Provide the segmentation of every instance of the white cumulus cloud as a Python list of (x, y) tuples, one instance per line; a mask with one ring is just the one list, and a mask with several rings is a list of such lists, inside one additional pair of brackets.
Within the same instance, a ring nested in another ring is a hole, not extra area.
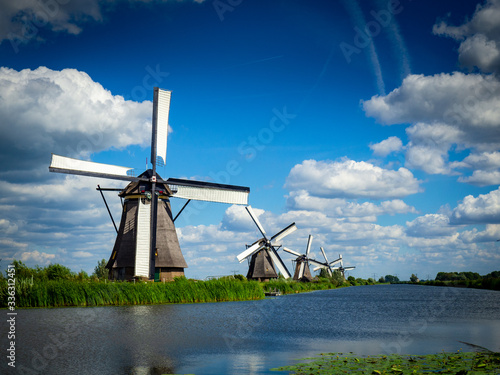
[[(141, 103), (125, 100), (120, 96), (115, 96), (92, 79), (86, 73), (71, 69), (56, 71), (43, 67), (33, 70), (27, 69), (20, 71), (0, 67), (0, 129), (2, 133), (0, 140), (0, 156), (4, 162), (0, 167), (0, 173), (10, 173), (11, 179), (15, 179), (14, 173), (27, 169), (31, 170), (48, 164), (51, 152), (73, 157), (87, 158), (90, 154), (113, 148), (124, 148), (130, 145), (147, 145), (150, 138), (152, 103), (147, 101)], [(13, 155), (23, 155), (22, 159), (13, 159)]]
[(348, 218), (349, 221), (376, 221), (377, 216), (384, 215), (390, 215), (410, 213), (415, 213), (416, 209), (408, 205), (403, 201), (399, 199), (380, 202), (378, 205), (372, 202), (365, 202), (359, 203), (340, 198), (326, 198), (311, 196), (306, 190), (292, 191), (287, 198), (287, 206), (293, 210), (310, 210), (324, 212), (330, 217)]
[(327, 161), (306, 160), (294, 166), (288, 175), (285, 186), (291, 191), (300, 190), (307, 190), (310, 195), (325, 198), (369, 198), (374, 199), (399, 198), (420, 192), (419, 182), (407, 168), (401, 168), (394, 170), (384, 169), (364, 161), (358, 162), (348, 159), (336, 162)]
[(386, 156), (393, 152), (400, 151), (403, 147), (402, 141), (398, 137), (392, 136), (378, 143), (372, 144), (369, 146), (375, 155), (380, 156)]
[(461, 42), (459, 49), (459, 60), (462, 65), (471, 68), (476, 67), (485, 72), (500, 73), (500, 24), (498, 21), (500, 18), (500, 0), (488, 0), (483, 4), (479, 4), (471, 19), (459, 26), (450, 26), (447, 22), (443, 21), (433, 27), (433, 34), (447, 36)]
[(476, 223), (489, 224), (495, 224), (500, 223), (500, 188), (496, 189), (487, 194), (481, 194), (477, 197), (469, 195), (464, 198), (451, 213), (450, 218), (450, 223), (455, 224), (472, 224)]

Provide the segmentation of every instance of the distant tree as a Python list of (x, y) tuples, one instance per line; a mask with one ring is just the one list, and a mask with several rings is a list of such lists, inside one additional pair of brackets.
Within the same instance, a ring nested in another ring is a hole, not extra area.
[(398, 277), (396, 276), (390, 275), (386, 275), (385, 278), (385, 282), (394, 283), (398, 282), (400, 281)]
[(328, 272), (327, 269), (323, 268), (320, 270), (319, 277), (322, 278), (328, 278), (330, 277)]
[(14, 267), (16, 271), (16, 278), (21, 279), (30, 279), (32, 278), (36, 280), (40, 280), (47, 279), (46, 270), (37, 265), (34, 269), (29, 267), (21, 261), (13, 260), (11, 263)]
[(348, 282), (349, 280), (349, 282), (354, 284), (355, 282), (356, 284), (356, 280), (353, 276), (349, 276), (347, 279)]
[(50, 265), (46, 267), (46, 273), (49, 280), (51, 280), (70, 279), (73, 275), (73, 274), (70, 269), (66, 267), (59, 264), (50, 264)]
[(380, 283), (385, 283), (386, 282), (384, 277), (382, 276), (381, 276), (378, 281)]
[(89, 275), (83, 270), (82, 270), (76, 275), (76, 279), (82, 281), (82, 280), (86, 280), (89, 279)]
[(410, 281), (413, 282), (418, 282), (419, 280), (420, 279), (416, 276), (418, 275), (412, 274), (410, 278)]
[(494, 271), (484, 276), (484, 278), (500, 278), (500, 271)]
[(105, 259), (100, 260), (102, 261), (98, 261), (98, 263), (94, 270), (94, 272), (92, 276), (96, 277), (99, 279), (108, 279), (109, 271), (106, 267), (107, 262), (106, 261)]
[(459, 276), (461, 274), (468, 280), (480, 280), (482, 278), (480, 274), (479, 276), (479, 273), (473, 272), (460, 272)]
[(367, 282), (370, 284), (374, 284), (377, 282), (372, 278), (368, 278)]
[(343, 284), (345, 281), (344, 277), (340, 271), (335, 269), (332, 275), (331, 279), (339, 285)]
[(234, 279), (236, 279), (242, 281), (246, 281), (247, 279), (244, 275), (240, 274), (236, 274), (235, 276), (234, 274)]

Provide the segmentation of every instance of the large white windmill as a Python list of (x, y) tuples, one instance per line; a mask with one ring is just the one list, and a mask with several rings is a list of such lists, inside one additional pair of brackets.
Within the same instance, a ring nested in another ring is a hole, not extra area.
[(276, 251), (281, 247), (280, 241), (288, 235), (298, 229), (294, 222), (270, 238), (268, 240), (266, 233), (255, 214), (250, 206), (245, 206), (246, 209), (250, 215), (263, 237), (254, 243), (244, 251), (237, 256), (238, 261), (241, 262), (251, 256), (249, 268), (247, 275), (248, 279), (266, 280), (279, 277), (273, 265), (275, 265), (286, 280), (290, 277), (290, 273)]
[[(343, 259), (341, 254), (339, 254), (339, 258), (329, 263), (324, 250), (322, 246), (321, 248), (320, 248), (325, 259), (325, 263), (322, 264), (314, 269), (314, 271), (316, 271), (323, 268), (327, 270), (330, 276), (334, 275), (333, 274), (333, 271), (338, 270), (340, 271), (344, 279), (345, 279), (345, 271), (353, 269), (355, 269), (355, 266), (344, 267), (343, 264)], [(339, 264), (339, 266), (335, 265)]]
[(182, 276), (187, 265), (181, 252), (174, 224), (169, 200), (171, 197), (188, 199), (182, 210), (191, 200), (196, 200), (243, 205), (248, 205), (249, 188), (245, 187), (171, 178), (163, 180), (156, 171), (157, 166), (165, 166), (167, 145), (168, 121), (171, 95), (170, 91), (154, 88), (152, 124), (151, 162), (152, 167), (138, 176), (134, 175), (133, 168), (124, 167), (79, 160), (53, 154), (48, 171), (118, 180), (131, 181), (118, 195), (124, 199), (122, 216), (114, 247), (107, 265), (110, 271), (110, 278), (127, 280), (138, 277), (142, 278), (170, 280), (177, 276)]
[(293, 278), (294, 280), (305, 281), (312, 281), (313, 278), (310, 271), (309, 263), (319, 266), (323, 266), (323, 263), (310, 258), (309, 255), (313, 236), (309, 235), (307, 244), (305, 254), (301, 254), (297, 252), (286, 247), (283, 247), (283, 250), (298, 257), (295, 259), (296, 264), (295, 271)]

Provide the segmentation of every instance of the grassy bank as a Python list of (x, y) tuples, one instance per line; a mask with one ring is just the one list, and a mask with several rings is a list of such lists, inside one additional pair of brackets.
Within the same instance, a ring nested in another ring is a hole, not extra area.
[(500, 291), (500, 278), (482, 278), (484, 279), (472, 280), (431, 280), (415, 283), (420, 285), (441, 286), (464, 287), (471, 288), (484, 289), (495, 290)]
[(362, 357), (351, 354), (335, 353), (321, 354), (320, 357), (302, 359), (303, 363), (271, 369), (272, 371), (292, 373), (299, 375), (306, 374), (311, 375), (348, 373), (381, 375), (386, 374), (398, 375), (411, 374), (427, 374), (431, 373), (464, 375), (469, 374), (500, 374), (500, 354), (491, 352), (472, 353), (468, 352), (458, 352), (456, 353), (444, 353), (420, 356), (396, 355), (397, 354), (387, 355)]
[[(189, 280), (185, 278), (178, 278), (174, 281), (169, 283), (145, 283), (115, 282), (63, 280), (55, 280), (33, 281), (29, 279), (17, 279), (15, 288), (16, 302), (16, 307), (47, 307), (115, 305), (144, 304), (179, 303), (213, 302), (262, 299), (265, 293), (256, 281), (242, 281), (232, 278), (227, 278), (205, 281)], [(0, 307), (7, 307), (7, 283), (4, 279), (0, 285)]]
[(260, 283), (261, 287), (267, 292), (268, 291), (279, 290), (283, 294), (287, 294), (304, 292), (308, 292), (318, 290), (324, 290), (355, 285), (345, 281), (343, 282), (337, 282), (333, 280), (325, 278), (319, 278), (309, 282), (299, 282), (291, 280), (279, 279), (275, 279), (265, 282)]
[[(177, 303), (190, 303), (253, 300), (265, 298), (264, 292), (278, 290), (283, 294), (332, 289), (354, 285), (348, 282), (339, 283), (330, 279), (317, 279), (309, 283), (278, 279), (267, 282), (248, 281), (240, 275), (227, 277), (205, 281), (177, 278), (172, 282), (167, 283), (135, 282), (108, 282), (90, 279), (80, 280), (75, 279), (39, 280), (21, 278), (16, 280), (15, 289), (16, 307), (43, 307), (86, 306)], [(0, 282), (0, 307), (7, 307), (8, 293), (7, 280), (3, 278)]]

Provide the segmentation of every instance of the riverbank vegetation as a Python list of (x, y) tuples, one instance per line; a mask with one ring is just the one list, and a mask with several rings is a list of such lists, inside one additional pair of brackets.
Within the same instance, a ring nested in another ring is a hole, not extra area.
[(438, 272), (434, 280), (419, 280), (415, 274), (411, 274), (410, 281), (399, 281), (399, 279), (390, 279), (393, 277), (389, 275), (380, 278), (379, 282), (402, 284), (411, 284), (435, 286), (463, 287), (496, 290), (500, 290), (500, 271), (495, 271), (483, 276), (474, 272)]
[[(326, 273), (310, 282), (299, 282), (281, 278), (267, 282), (248, 281), (243, 275), (228, 276), (205, 281), (188, 279), (181, 277), (167, 283), (109, 281), (104, 268), (105, 260), (98, 263), (93, 274), (89, 275), (83, 271), (75, 273), (65, 266), (54, 264), (44, 267), (29, 268), (22, 261), (12, 261), (15, 271), (15, 294), (17, 307), (41, 307), (88, 306), (143, 304), (183, 303), (234, 301), (262, 299), (267, 291), (278, 291), (282, 294), (305, 292), (351, 286), (376, 284), (373, 279), (364, 280), (350, 276), (346, 281), (337, 270), (330, 278)], [(2, 277), (0, 281), (0, 307), (7, 307), (8, 291), (7, 279)]]
[(347, 373), (362, 374), (372, 374), (377, 375), (390, 374), (394, 375), (439, 373), (440, 374), (500, 374), (500, 353), (488, 352), (466, 352), (444, 353), (415, 356), (393, 354), (389, 355), (369, 356), (357, 356), (353, 354), (333, 353), (322, 354), (316, 358), (305, 358), (303, 363), (271, 369), (278, 372), (286, 371), (297, 375), (308, 374), (314, 375)]
[[(144, 304), (184, 303), (213, 302), (264, 299), (264, 292), (257, 282), (245, 282), (232, 278), (217, 279), (205, 281), (189, 280), (182, 277), (168, 283), (130, 282), (106, 282), (90, 280), (52, 280), (38, 281), (27, 279), (16, 279), (15, 294), (17, 307), (51, 307), (74, 306), (92, 306)], [(7, 293), (6, 282), (3, 282), (0, 288), (0, 307), (7, 307)]]

